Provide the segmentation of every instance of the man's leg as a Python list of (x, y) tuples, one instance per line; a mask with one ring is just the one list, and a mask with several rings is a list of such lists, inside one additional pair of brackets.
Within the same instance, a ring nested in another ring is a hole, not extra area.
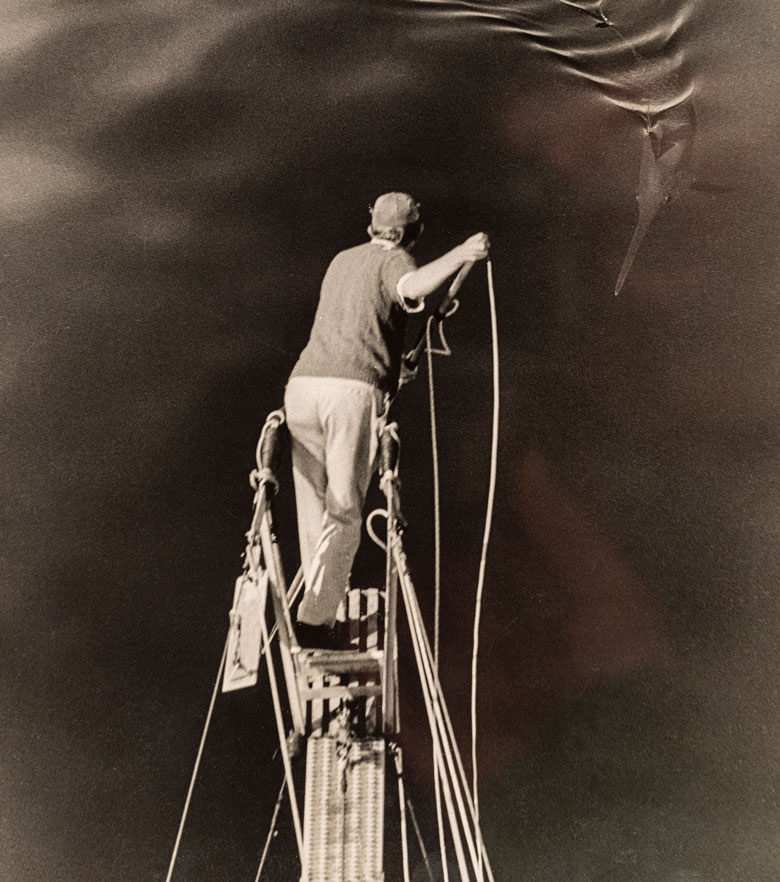
[(311, 564), (322, 530), (325, 513), (326, 474), (325, 463), (325, 439), (317, 414), (317, 397), (319, 393), (319, 383), (311, 378), (294, 378), (289, 381), (285, 394), (285, 412), (292, 443), (292, 461), (300, 552), (306, 586), (311, 583)]
[(348, 585), (353, 560), (360, 542), (363, 504), (373, 469), (377, 447), (377, 424), (382, 402), (381, 392), (368, 384), (349, 380), (334, 380), (326, 383), (320, 402), (320, 414), (325, 434), (325, 459), (327, 474), (324, 517), (310, 569), (310, 580), (298, 613), (299, 620), (311, 624), (332, 626)]

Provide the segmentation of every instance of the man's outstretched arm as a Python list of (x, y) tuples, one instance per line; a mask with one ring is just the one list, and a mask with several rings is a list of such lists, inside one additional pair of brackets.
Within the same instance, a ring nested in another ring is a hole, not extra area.
[(448, 278), (467, 263), (483, 259), (488, 256), (489, 242), (486, 233), (476, 233), (459, 245), (435, 260), (418, 268), (402, 277), (398, 284), (398, 292), (405, 299), (419, 301), (436, 290)]

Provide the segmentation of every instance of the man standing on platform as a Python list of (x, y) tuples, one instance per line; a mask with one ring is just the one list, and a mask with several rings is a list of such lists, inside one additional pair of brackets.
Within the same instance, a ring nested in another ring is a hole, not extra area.
[(408, 194), (395, 192), (379, 196), (371, 210), (370, 241), (339, 253), (330, 264), (324, 278), (310, 338), (291, 373), (285, 393), (286, 420), (292, 437), (292, 457), (301, 556), (306, 588), (297, 614), (300, 645), (313, 648), (330, 646), (337, 611), (347, 589), (352, 563), (360, 541), (363, 505), (376, 458), (380, 431), (387, 404), (398, 387), (407, 313), (421, 311), (424, 299), (465, 264), (487, 257), (489, 244), (486, 234), (477, 233), (436, 260), (418, 268), (409, 253), (423, 229), (418, 204)]

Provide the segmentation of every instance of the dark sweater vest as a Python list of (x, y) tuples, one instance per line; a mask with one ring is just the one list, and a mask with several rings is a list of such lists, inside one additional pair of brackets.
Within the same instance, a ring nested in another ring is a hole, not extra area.
[(386, 249), (379, 244), (365, 243), (340, 253), (333, 259), (323, 279), (319, 301), (309, 340), (290, 376), (333, 377), (360, 380), (371, 384), (391, 395), (397, 389), (407, 316), (395, 290), (401, 276), (417, 268), (414, 260), (403, 248)]

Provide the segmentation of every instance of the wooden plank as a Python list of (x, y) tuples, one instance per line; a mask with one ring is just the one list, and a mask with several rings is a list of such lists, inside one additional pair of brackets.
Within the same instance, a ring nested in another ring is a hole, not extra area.
[(305, 715), (306, 731), (316, 735), (327, 735), (340, 706), (345, 702), (350, 702), (354, 731), (362, 736), (375, 735), (382, 731), (381, 716), (383, 693), (382, 673), (385, 666), (383, 625), (382, 617), (384, 597), (379, 588), (350, 589), (345, 605), (348, 616), (341, 629), (342, 644), (352, 648), (340, 650), (293, 648), (292, 653), (297, 673), (297, 690)]
[(346, 684), (336, 684), (334, 685), (312, 686), (302, 692), (303, 699), (310, 701), (341, 698), (351, 699), (377, 696), (381, 694), (381, 686), (377, 684), (364, 685)]
[(301, 670), (311, 675), (315, 672), (323, 674), (345, 674), (378, 673), (381, 668), (383, 657), (382, 651), (377, 650), (370, 652), (359, 653), (355, 652), (337, 652), (313, 650), (299, 653), (299, 662), (301, 666)]

